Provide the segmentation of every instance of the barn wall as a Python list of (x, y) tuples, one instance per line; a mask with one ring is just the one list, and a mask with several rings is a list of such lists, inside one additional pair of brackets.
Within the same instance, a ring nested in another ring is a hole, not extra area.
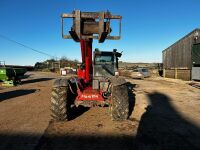
[(197, 32), (199, 32), (198, 33), (200, 37), (200, 30), (198, 29), (196, 29), (172, 45), (168, 48), (164, 50), (162, 54), (163, 54), (163, 65), (164, 69), (187, 69), (191, 70), (192, 64), (192, 55), (191, 57), (192, 51), (192, 46), (195, 42), (194, 38)]
[(187, 81), (191, 80), (191, 70), (185, 69), (165, 69), (164, 73), (164, 77), (168, 78), (181, 79)]

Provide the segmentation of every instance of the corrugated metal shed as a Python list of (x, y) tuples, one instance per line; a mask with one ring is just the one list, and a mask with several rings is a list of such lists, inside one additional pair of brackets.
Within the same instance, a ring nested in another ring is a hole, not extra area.
[(163, 54), (163, 65), (164, 69), (191, 69), (192, 65), (192, 48), (193, 44), (199, 41), (200, 39), (200, 29), (196, 29), (172, 45), (166, 49), (162, 52)]

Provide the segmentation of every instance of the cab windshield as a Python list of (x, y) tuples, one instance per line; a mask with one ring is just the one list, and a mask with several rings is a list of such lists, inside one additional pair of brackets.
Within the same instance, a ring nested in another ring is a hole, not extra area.
[(112, 63), (113, 57), (112, 56), (108, 56), (98, 55), (100, 56), (96, 56), (95, 59), (95, 63), (97, 64), (108, 63)]

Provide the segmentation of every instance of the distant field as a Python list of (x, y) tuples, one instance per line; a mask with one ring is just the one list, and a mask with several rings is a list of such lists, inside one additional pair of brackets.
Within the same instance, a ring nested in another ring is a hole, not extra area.
[(123, 62), (119, 62), (119, 68), (135, 67), (139, 67), (152, 68), (157, 68), (162, 65), (160, 64), (162, 63), (135, 63)]

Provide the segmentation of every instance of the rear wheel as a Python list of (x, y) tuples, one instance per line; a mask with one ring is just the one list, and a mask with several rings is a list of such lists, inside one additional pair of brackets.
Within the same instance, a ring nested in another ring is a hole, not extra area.
[(17, 82), (16, 77), (12, 77), (11, 80), (13, 83), (13, 85), (17, 85)]
[(119, 85), (115, 86), (112, 87), (112, 99), (111, 101), (110, 108), (112, 120), (120, 121), (128, 119), (129, 109), (129, 104), (128, 89), (126, 85), (124, 83), (123, 85)]
[[(60, 86), (53, 87), (52, 91), (51, 102), (51, 115), (54, 120), (61, 121), (68, 120), (69, 118), (71, 107), (71, 100), (72, 94), (69, 88), (69, 83), (65, 85), (67, 86), (58, 85)], [(68, 81), (66, 80), (66, 82), (70, 82)]]

